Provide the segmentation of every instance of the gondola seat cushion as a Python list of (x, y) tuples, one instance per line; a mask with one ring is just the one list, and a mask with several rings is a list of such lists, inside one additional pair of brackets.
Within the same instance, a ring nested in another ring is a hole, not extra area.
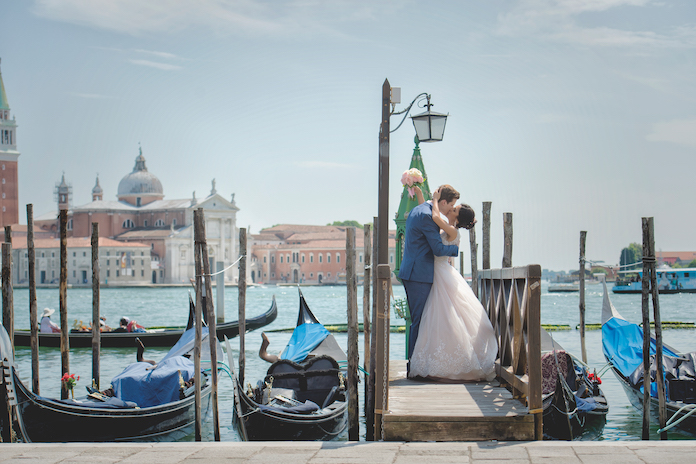
[(194, 375), (194, 366), (192, 361), (182, 356), (174, 356), (161, 362), (154, 367), (150, 364), (145, 362), (134, 363), (128, 366), (124, 371), (113, 378), (111, 382), (116, 397), (124, 401), (131, 401), (137, 403), (142, 408), (161, 405), (179, 400), (180, 385), (179, 378), (179, 371), (184, 381), (189, 381)]
[(328, 356), (319, 356), (300, 364), (287, 360), (280, 360), (273, 364), (268, 370), (265, 382), (272, 383), (272, 388), (286, 388), (296, 391), (297, 401), (304, 402), (308, 400), (318, 404), (323, 404), (326, 398), (331, 393), (332, 387), (340, 387), (340, 372), (337, 361)]
[[(543, 354), (541, 359), (542, 377), (542, 394), (548, 394), (554, 392), (556, 388), (557, 377), (559, 368), (562, 376), (567, 381), (569, 374), (575, 371), (571, 371), (573, 364), (568, 353), (562, 350), (555, 351), (556, 355), (552, 352)], [(558, 362), (558, 367), (556, 364), (556, 357)]]

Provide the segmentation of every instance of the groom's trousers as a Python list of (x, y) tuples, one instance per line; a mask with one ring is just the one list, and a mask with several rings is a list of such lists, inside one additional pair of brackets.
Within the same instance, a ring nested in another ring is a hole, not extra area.
[(403, 279), (402, 281), (406, 293), (411, 319), (411, 325), (409, 335), (408, 358), (410, 362), (419, 332), (420, 324), (424, 307), (432, 286), (432, 283), (413, 281)]

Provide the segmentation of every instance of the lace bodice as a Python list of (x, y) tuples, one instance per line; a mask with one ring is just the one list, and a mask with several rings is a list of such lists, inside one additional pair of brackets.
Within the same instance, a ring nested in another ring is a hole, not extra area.
[(443, 244), (446, 245), (459, 245), (461, 236), (460, 233), (460, 229), (457, 229), (457, 235), (453, 241), (448, 241), (447, 239), (447, 235), (445, 231), (441, 231), (440, 235), (442, 239)]

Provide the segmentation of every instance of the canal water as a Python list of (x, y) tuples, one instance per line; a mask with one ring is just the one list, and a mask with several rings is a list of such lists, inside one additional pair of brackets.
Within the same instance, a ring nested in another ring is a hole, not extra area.
[[(101, 311), (110, 325), (117, 326), (121, 316), (127, 316), (144, 326), (185, 325), (188, 318), (188, 287), (170, 288), (106, 288), (101, 291)], [(594, 434), (586, 439), (613, 440), (640, 440), (642, 418), (629, 403), (623, 389), (611, 372), (602, 377), (602, 388), (609, 401), (610, 409), (606, 425), (599, 435)], [(569, 324), (573, 330), (552, 332), (554, 339), (567, 350), (580, 357), (579, 320), (579, 293), (548, 293), (548, 284), (543, 281), (541, 302), (542, 324)], [(279, 311), (277, 319), (263, 330), (294, 328), (298, 314), (299, 300), (297, 287), (260, 286), (247, 288), (246, 317), (252, 317), (267, 311), (275, 294)], [(336, 286), (302, 287), (307, 302), (318, 319), (326, 325), (346, 322), (346, 287)], [(42, 396), (55, 397), (60, 396), (60, 349), (41, 347), (40, 352), (40, 383)], [(662, 321), (695, 321), (696, 294), (660, 295)], [(108, 385), (111, 378), (135, 360), (135, 347), (131, 349), (121, 348), (103, 348), (101, 352), (101, 386)], [(235, 441), (239, 439), (231, 424), (233, 401), (232, 383), (224, 373), (220, 378), (219, 397), (221, 436), (222, 441)], [(69, 289), (67, 296), (69, 327), (76, 321), (83, 321), (87, 326), (91, 320), (92, 289)], [(253, 383), (264, 376), (268, 364), (258, 358), (257, 354), (261, 339), (261, 330), (246, 334), (246, 379)], [(70, 372), (79, 375), (78, 391), (88, 384), (91, 376), (91, 348), (77, 348), (70, 351)], [(612, 301), (619, 312), (629, 321), (641, 322), (641, 295), (611, 295)], [(600, 323), (603, 287), (595, 284), (586, 287), (586, 323)], [(664, 342), (681, 351), (693, 351), (695, 329), (664, 329)], [(24, 329), (29, 328), (28, 289), (14, 289), (15, 328)], [(601, 348), (601, 330), (588, 330), (586, 343), (589, 364), (599, 370), (605, 363)], [(57, 309), (52, 318), (58, 323), (58, 289), (38, 289), (37, 294), (39, 315), (45, 307)], [(26, 385), (31, 385), (31, 356), (29, 347), (17, 347), (16, 357), (19, 373)], [(236, 320), (238, 296), (236, 287), (227, 287), (225, 291), (225, 321)], [(404, 359), (404, 334), (391, 333), (390, 359)], [(274, 332), (268, 334), (271, 342), (269, 352), (279, 352), (290, 338), (290, 333)], [(148, 348), (144, 357), (157, 360), (166, 354), (167, 348)], [(358, 288), (359, 320), (362, 320), (362, 287)], [(406, 296), (402, 286), (394, 286), (394, 292), (397, 299)], [(208, 419), (204, 440), (212, 440), (212, 430)], [(334, 334), (337, 340), (344, 348), (347, 340), (345, 334)], [(675, 432), (670, 432), (670, 439), (694, 438)], [(238, 358), (238, 339), (230, 342)], [(654, 425), (651, 429), (651, 439), (658, 439)], [(359, 342), (361, 366), (363, 342), (361, 335)], [(392, 324), (404, 324), (393, 315)], [(365, 430), (362, 422), (361, 433), (364, 439)], [(192, 434), (183, 440), (193, 440)]]

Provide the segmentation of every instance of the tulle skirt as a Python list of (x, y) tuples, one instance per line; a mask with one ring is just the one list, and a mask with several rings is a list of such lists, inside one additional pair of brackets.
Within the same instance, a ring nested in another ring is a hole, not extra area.
[(483, 307), (464, 278), (447, 262), (446, 258), (435, 258), (433, 285), (424, 308), (418, 336), (410, 363), (410, 377), (419, 376), (440, 379), (473, 381), (482, 380), (492, 380), (495, 376), (494, 365), (498, 350), (496, 338), (491, 324)]

